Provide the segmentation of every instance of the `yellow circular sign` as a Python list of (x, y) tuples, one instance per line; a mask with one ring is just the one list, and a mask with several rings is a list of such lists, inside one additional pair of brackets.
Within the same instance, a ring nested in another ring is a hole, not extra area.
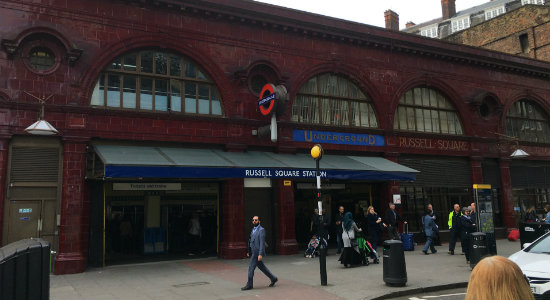
[(322, 155), (322, 149), (320, 145), (318, 144), (311, 148), (311, 156), (315, 159), (319, 159)]

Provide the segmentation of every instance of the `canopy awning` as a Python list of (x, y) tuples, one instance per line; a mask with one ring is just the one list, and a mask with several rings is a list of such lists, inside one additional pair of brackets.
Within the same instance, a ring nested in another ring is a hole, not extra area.
[[(101, 177), (106, 178), (290, 178), (315, 178), (315, 161), (308, 154), (281, 154), (257, 151), (237, 152), (226, 152), (214, 149), (201, 149), (158, 147), (126, 146), (115, 145), (94, 145), (95, 152), (103, 164)], [(374, 180), (385, 181), (390, 180), (415, 181), (417, 171), (380, 157), (368, 157), (333, 155), (324, 155), (319, 163), (322, 178), (347, 180), (351, 179)]]

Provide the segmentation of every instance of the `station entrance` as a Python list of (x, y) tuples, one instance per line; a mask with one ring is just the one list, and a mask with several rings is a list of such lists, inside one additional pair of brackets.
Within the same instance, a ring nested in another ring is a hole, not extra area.
[(183, 183), (179, 182), (161, 183), (104, 183), (104, 226), (103, 265), (117, 264), (157, 260), (180, 259), (188, 257), (207, 256), (217, 255), (218, 251), (219, 205), (219, 183)]

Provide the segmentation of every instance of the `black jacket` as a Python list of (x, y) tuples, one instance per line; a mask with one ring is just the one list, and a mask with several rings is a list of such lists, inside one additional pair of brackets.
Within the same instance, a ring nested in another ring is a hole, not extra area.
[[(335, 217), (335, 223), (337, 231), (339, 234), (343, 233), (342, 221), (344, 217), (344, 215), (338, 212)], [(340, 224), (337, 224), (337, 222), (340, 222)]]
[(471, 218), (467, 218), (467, 216), (466, 215), (462, 215), (460, 218), (461, 224), (461, 233), (465, 235), (476, 231), (473, 220)]
[(385, 216), (384, 221), (386, 225), (392, 226), (396, 226), (398, 221), (399, 222), (402, 221), (401, 217), (395, 211), (395, 217), (392, 210), (388, 208), (385, 213)]

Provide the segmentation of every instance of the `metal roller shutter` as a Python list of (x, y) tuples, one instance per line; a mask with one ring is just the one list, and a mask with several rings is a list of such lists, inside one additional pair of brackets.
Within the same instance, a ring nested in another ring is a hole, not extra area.
[(15, 146), (12, 149), (11, 168), (10, 173), (11, 177), (10, 182), (58, 182), (59, 156), (59, 148), (53, 148), (27, 147)]
[(403, 182), (402, 185), (426, 186), (437, 187), (471, 187), (471, 170), (469, 160), (466, 158), (454, 157), (437, 157), (415, 156), (399, 156), (398, 163), (417, 170), (421, 172), (417, 174), (415, 183), (409, 183)]
[(512, 184), (513, 187), (529, 187), (550, 188), (550, 162), (538, 161), (528, 162), (530, 161), (510, 161), (510, 172)]

